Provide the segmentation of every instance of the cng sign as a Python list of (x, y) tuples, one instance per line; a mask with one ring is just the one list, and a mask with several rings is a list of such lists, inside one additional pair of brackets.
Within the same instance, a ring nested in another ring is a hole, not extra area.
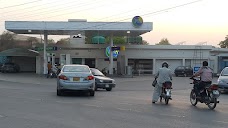
[(195, 73), (201, 68), (197, 66), (196, 66), (194, 67), (193, 68), (193, 73)]
[(119, 50), (112, 50), (111, 49), (109, 45), (108, 47), (106, 47), (105, 53), (107, 57), (110, 57), (110, 52), (112, 51), (113, 55), (113, 58), (117, 58), (117, 57), (119, 54)]

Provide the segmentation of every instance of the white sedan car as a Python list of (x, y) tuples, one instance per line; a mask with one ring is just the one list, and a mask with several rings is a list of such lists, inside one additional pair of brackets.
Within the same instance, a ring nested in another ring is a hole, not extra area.
[(64, 65), (61, 70), (57, 78), (57, 96), (59, 96), (63, 95), (64, 92), (75, 91), (85, 91), (89, 92), (90, 96), (94, 96), (95, 94), (95, 79), (90, 69), (87, 65), (79, 65), (74, 64), (70, 65)]
[(218, 83), (219, 90), (224, 92), (228, 92), (228, 67), (225, 67), (221, 72), (217, 81)]

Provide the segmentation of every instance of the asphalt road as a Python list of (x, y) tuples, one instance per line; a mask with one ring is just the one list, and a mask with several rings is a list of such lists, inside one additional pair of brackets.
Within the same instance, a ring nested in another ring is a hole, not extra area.
[(45, 83), (40, 82), (39, 84), (34, 84), (26, 82), (13, 82), (2, 80), (0, 80), (0, 128), (167, 128), (194, 128), (198, 127), (203, 128), (228, 128), (228, 94), (223, 94), (219, 97), (220, 102), (214, 110), (210, 110), (205, 104), (198, 103), (196, 107), (192, 106), (189, 101), (189, 95), (191, 87), (189, 79), (184, 77), (174, 77), (172, 94), (173, 100), (167, 105), (161, 103), (151, 104), (151, 97), (153, 89), (151, 85), (152, 78), (147, 76), (146, 77), (128, 78), (116, 78), (117, 86), (110, 92), (103, 90), (98, 90), (95, 95), (95, 97), (90, 97), (82, 93), (79, 94), (71, 93), (61, 97), (56, 96), (56, 83), (55, 79), (43, 80)]

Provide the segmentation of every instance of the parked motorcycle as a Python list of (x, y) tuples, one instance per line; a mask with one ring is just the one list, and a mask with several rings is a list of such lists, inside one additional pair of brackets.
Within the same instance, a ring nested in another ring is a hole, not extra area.
[(160, 102), (162, 102), (163, 98), (165, 100), (165, 104), (168, 104), (170, 102), (168, 101), (172, 99), (171, 96), (172, 82), (168, 81), (164, 83), (163, 82), (162, 92), (160, 98)]
[[(210, 84), (206, 86), (204, 87), (206, 88), (196, 91), (196, 87), (195, 89), (194, 87), (199, 85), (200, 81), (200, 79), (195, 78), (191, 77), (190, 79), (194, 80), (193, 81), (193, 83), (189, 83), (194, 85), (192, 91), (191, 89), (190, 97), (190, 101), (193, 106), (197, 106), (196, 105), (198, 102), (203, 103), (205, 103), (209, 108), (213, 110), (216, 106), (218, 102), (219, 104), (218, 97), (220, 96), (220, 92), (218, 90), (218, 85), (216, 84)], [(199, 93), (197, 97), (197, 92)]]

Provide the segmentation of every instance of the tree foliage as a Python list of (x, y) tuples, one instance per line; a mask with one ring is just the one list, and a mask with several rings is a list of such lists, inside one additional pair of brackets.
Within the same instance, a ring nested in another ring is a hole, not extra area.
[[(113, 44), (125, 44), (126, 42), (124, 37), (113, 37)], [(106, 38), (106, 43), (110, 43), (110, 38), (108, 38), (110, 37)]]
[(41, 44), (41, 42), (38, 38), (34, 37), (29, 37), (27, 40), (27, 41), (30, 45), (30, 46), (34, 47), (39, 44)]
[(27, 40), (27, 42), (34, 44), (35, 43), (40, 43), (40, 41), (35, 37), (29, 37)]
[(225, 40), (221, 41), (218, 45), (222, 48), (228, 48), (228, 35), (226, 35)]
[(92, 36), (89, 36), (85, 38), (85, 44), (91, 44), (92, 42)]
[(48, 39), (48, 42), (46, 43), (51, 44), (55, 44), (55, 41), (52, 39)]
[[(18, 48), (27, 48), (38, 47), (42, 47), (43, 45), (43, 43), (41, 43), (41, 39), (34, 37), (29, 37), (28, 35), (26, 40), (25, 40), (18, 38), (15, 37), (18, 35), (8, 31), (4, 31), (0, 36), (0, 51), (1, 51), (17, 47)], [(52, 39), (48, 39), (48, 44), (55, 44), (55, 41)]]
[(168, 40), (167, 38), (163, 38), (162, 40), (161, 38), (161, 41), (155, 45), (171, 45)]
[[(126, 44), (127, 42), (125, 37), (113, 37), (113, 44)], [(70, 38), (62, 38), (56, 42), (57, 45), (68, 44), (70, 43)], [(86, 45), (87, 44), (91, 44), (92, 42), (92, 37), (86, 37), (85, 40)], [(106, 37), (105, 39), (105, 43), (109, 44), (110, 42), (110, 37)], [(143, 40), (142, 43), (139, 43), (143, 45), (148, 45), (149, 43), (147, 41)]]
[(14, 41), (15, 34), (12, 33), (7, 31), (5, 31), (1, 34), (3, 35), (0, 35), (0, 51), (5, 50), (10, 48), (14, 48), (14, 44), (15, 40)]
[(59, 40), (58, 40), (56, 44), (58, 45), (69, 44), (70, 42), (70, 38), (63, 38)]
[(149, 45), (149, 43), (147, 41), (143, 40), (142, 41), (142, 45)]

